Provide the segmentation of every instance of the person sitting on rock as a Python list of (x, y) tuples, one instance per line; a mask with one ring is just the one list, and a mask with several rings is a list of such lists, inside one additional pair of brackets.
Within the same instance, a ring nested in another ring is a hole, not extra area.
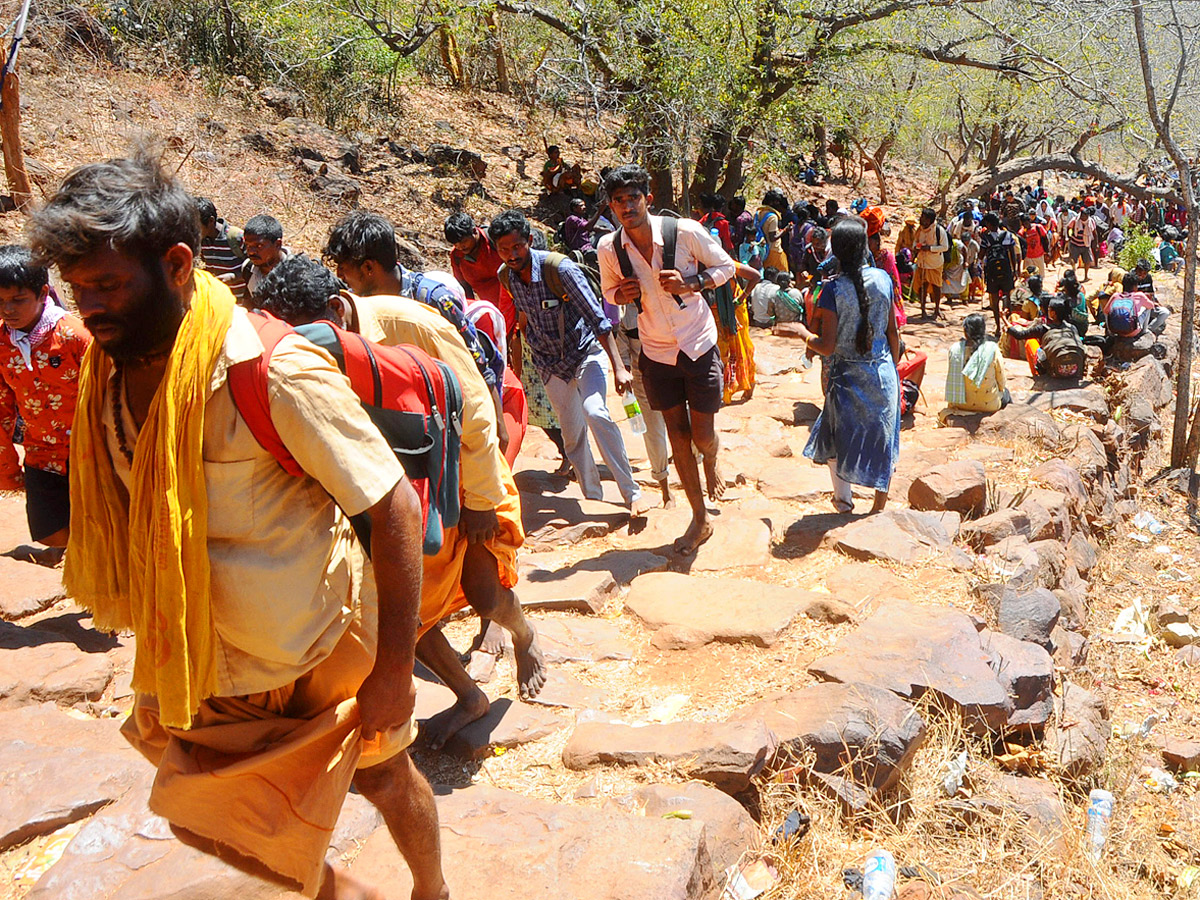
[(1070, 302), (1065, 298), (1056, 296), (1049, 303), (1046, 316), (1025, 327), (1014, 325), (1008, 326), (1008, 335), (1012, 338), (1024, 342), (1026, 358), (1033, 376), (1043, 376), (1055, 378), (1079, 378), (1084, 374), (1085, 354), (1083, 343), (1070, 319), (1071, 309)]
[(948, 366), (945, 389), (947, 408), (938, 415), (943, 422), (948, 414), (960, 412), (995, 412), (1007, 404), (1009, 397), (1005, 382), (1005, 373), (998, 344), (988, 338), (985, 317), (977, 312), (965, 317), (963, 324), (964, 338), (950, 347), (948, 354)]
[(550, 195), (565, 192), (578, 187), (582, 180), (582, 170), (580, 164), (570, 165), (562, 158), (560, 148), (556, 145), (550, 145), (546, 148), (547, 158), (542, 171), (542, 183), (545, 194)]
[[(462, 506), (458, 525), (444, 529), (442, 548), (436, 555), (424, 557), (416, 657), (456, 693), (456, 705), (430, 720), (421, 731), (432, 749), (440, 749), (456, 732), (487, 713), (489, 701), (468, 676), (458, 656), (436, 625), (453, 613), (471, 605), (486, 622), (496, 622), (512, 634), (516, 656), (519, 693), (525, 700), (537, 695), (545, 681), (545, 668), (534, 628), (525, 617), (512, 589), (517, 580), (516, 555), (524, 541), (519, 496), (496, 436), (496, 417), (482, 380), (456, 329), (430, 308), (410, 298), (395, 296), (360, 297), (341, 292), (341, 283), (326, 268), (306, 257), (296, 256), (263, 283), (263, 308), (295, 327), (324, 319), (383, 346), (412, 343), (449, 366), (458, 378), (463, 394), (461, 470)], [(480, 635), (478, 645), (490, 641), (498, 648), (503, 637)]]
[(1160, 335), (1165, 331), (1170, 311), (1158, 304), (1151, 295), (1128, 289), (1136, 286), (1136, 276), (1132, 272), (1124, 277), (1125, 290), (1108, 298), (1100, 311), (1110, 338), (1133, 340), (1147, 332), (1156, 336)]

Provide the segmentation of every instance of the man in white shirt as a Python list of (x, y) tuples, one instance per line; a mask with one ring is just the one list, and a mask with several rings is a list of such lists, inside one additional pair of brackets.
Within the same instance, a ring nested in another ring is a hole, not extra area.
[(623, 165), (611, 172), (604, 183), (611, 210), (622, 230), (601, 240), (598, 252), (603, 298), (616, 305), (636, 304), (641, 353), (638, 362), (651, 408), (660, 411), (665, 419), (674, 462), (693, 514), (688, 530), (675, 542), (675, 550), (688, 555), (713, 534), (692, 444), (698, 448), (703, 458), (708, 497), (715, 501), (725, 493), (717, 462), (719, 446), (714, 420), (723, 400), (722, 365), (717, 343), (717, 327), (701, 291), (726, 283), (735, 275), (735, 264), (705, 227), (688, 219), (676, 219), (675, 268), (664, 268), (663, 217), (650, 215), (649, 174), (638, 165)]
[(949, 237), (945, 229), (937, 223), (936, 214), (932, 208), (926, 208), (922, 212), (916, 237), (916, 263), (913, 281), (913, 291), (921, 305), (922, 316), (926, 316), (926, 296), (933, 300), (935, 320), (940, 316), (941, 290), (943, 275), (944, 254), (950, 250)]

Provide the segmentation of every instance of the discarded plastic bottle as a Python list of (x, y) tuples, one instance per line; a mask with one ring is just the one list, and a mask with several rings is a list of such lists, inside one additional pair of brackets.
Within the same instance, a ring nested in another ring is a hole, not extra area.
[(1093, 789), (1089, 795), (1089, 805), (1087, 813), (1087, 834), (1088, 842), (1086, 851), (1093, 861), (1099, 860), (1109, 832), (1114, 803), (1114, 797), (1110, 792), (1099, 789)]
[(637, 400), (631, 390), (625, 397), (624, 402), (624, 409), (630, 424), (632, 432), (636, 435), (646, 434), (647, 428)]
[(863, 869), (863, 900), (889, 900), (893, 895), (896, 876), (896, 865), (893, 855), (885, 849), (877, 849), (872, 852), (865, 861)]

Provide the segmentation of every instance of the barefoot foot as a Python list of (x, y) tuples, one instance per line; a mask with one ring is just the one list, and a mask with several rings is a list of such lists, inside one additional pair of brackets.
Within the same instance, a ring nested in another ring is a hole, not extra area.
[(532, 699), (538, 695), (546, 681), (546, 668), (535, 628), (532, 624), (528, 624), (528, 636), (523, 640), (514, 635), (514, 655), (517, 668), (517, 678), (520, 697), (524, 700)]
[(489, 620), (482, 620), (480, 631), (473, 640), (469, 649), (462, 656), (462, 661), (466, 663), (474, 653), (481, 652), (497, 656), (502, 655), (506, 642), (506, 632), (497, 622)]
[(706, 518), (698, 521), (694, 516), (692, 521), (685, 533), (673, 543), (673, 550), (682, 555), (689, 556), (695, 553), (699, 546), (709, 539), (713, 533), (712, 523)]
[(434, 716), (421, 726), (420, 732), (429, 748), (434, 751), (441, 750), (450, 738), (464, 727), (486, 715), (490, 708), (490, 703), (486, 695), (476, 687), (467, 697), (458, 699), (453, 706)]
[(386, 896), (383, 892), (352, 875), (344, 868), (326, 864), (325, 875), (317, 900), (386, 900)]
[(726, 492), (726, 484), (718, 463), (717, 457), (714, 453), (713, 457), (703, 456), (703, 465), (708, 497), (714, 502), (720, 500)]

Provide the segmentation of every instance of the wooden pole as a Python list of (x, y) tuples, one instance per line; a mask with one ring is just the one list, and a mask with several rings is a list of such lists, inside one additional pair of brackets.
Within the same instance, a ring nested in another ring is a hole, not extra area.
[(24, 164), (20, 132), (20, 109), (19, 78), (16, 71), (9, 71), (0, 85), (0, 131), (5, 171), (13, 201), (17, 209), (26, 210), (33, 198), (29, 177)]

